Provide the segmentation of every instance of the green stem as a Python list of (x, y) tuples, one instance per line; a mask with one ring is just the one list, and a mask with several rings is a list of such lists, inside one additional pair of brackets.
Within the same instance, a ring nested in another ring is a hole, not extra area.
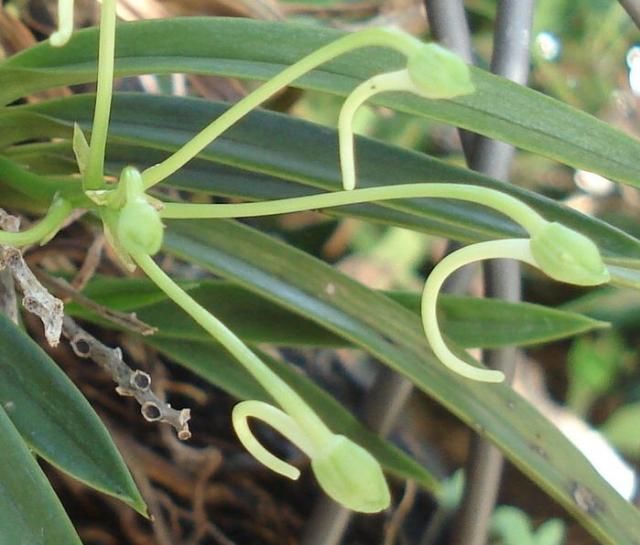
[(492, 208), (511, 218), (532, 235), (548, 223), (536, 211), (516, 198), (496, 190), (479, 186), (447, 183), (417, 183), (358, 189), (262, 202), (234, 204), (209, 204), (165, 203), (160, 213), (162, 218), (168, 219), (225, 218), (253, 217), (280, 214), (377, 201), (407, 198), (445, 198), (469, 201)]
[(298, 424), (306, 433), (313, 445), (322, 445), (333, 435), (319, 417), (293, 389), (276, 374), (230, 330), (225, 325), (199, 304), (176, 284), (153, 260), (149, 255), (139, 252), (130, 254), (132, 258), (154, 283), (171, 299), (186, 312), (202, 327), (229, 351), (262, 386), (271, 396)]
[(414, 52), (421, 42), (407, 34), (381, 29), (369, 29), (357, 33), (349, 34), (315, 51), (287, 68), (231, 107), (173, 154), (162, 162), (149, 168), (143, 172), (144, 185), (147, 189), (163, 180), (175, 172), (200, 152), (216, 138), (245, 115), (271, 97), (279, 90), (318, 66), (344, 53), (359, 48), (373, 46), (388, 47), (394, 49), (407, 56)]
[(481, 260), (501, 258), (516, 259), (537, 267), (539, 267), (530, 251), (530, 239), (505, 239), (474, 244), (456, 251), (446, 257), (438, 263), (429, 276), (425, 284), (422, 296), (422, 320), (425, 333), (434, 354), (439, 358), (441, 362), (453, 371), (473, 380), (488, 382), (500, 382), (504, 380), (504, 374), (500, 371), (484, 369), (471, 366), (452, 353), (444, 341), (438, 325), (437, 314), (437, 298), (444, 282), (450, 274), (462, 266)]
[(340, 112), (338, 124), (340, 162), (343, 180), (343, 186), (345, 190), (354, 190), (356, 183), (354, 145), (353, 120), (357, 111), (368, 99), (377, 94), (388, 91), (415, 91), (415, 85), (410, 78), (407, 69), (399, 70), (399, 71), (377, 75), (365, 81), (354, 89), (344, 102)]
[(111, 108), (115, 58), (116, 8), (115, 0), (102, 0), (99, 39), (98, 70), (96, 100), (91, 135), (89, 154), (84, 180), (84, 191), (101, 189), (104, 185), (104, 161), (109, 121)]
[(55, 235), (71, 212), (72, 208), (69, 202), (63, 199), (56, 199), (53, 202), (46, 215), (35, 225), (29, 229), (21, 232), (14, 232), (0, 231), (0, 244), (3, 244), (14, 247), (20, 247), (41, 242), (45, 242)]
[(49, 39), (52, 46), (56, 47), (60, 47), (66, 44), (69, 40), (73, 32), (74, 14), (74, 4), (73, 0), (58, 0), (58, 30), (51, 35)]

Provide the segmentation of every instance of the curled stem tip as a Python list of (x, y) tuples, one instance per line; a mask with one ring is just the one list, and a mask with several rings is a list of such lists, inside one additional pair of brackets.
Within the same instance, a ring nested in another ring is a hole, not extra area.
[(312, 448), (304, 432), (298, 425), (295, 420), (281, 410), (264, 402), (256, 401), (244, 401), (235, 406), (232, 413), (233, 426), (240, 441), (249, 453), (260, 462), (273, 471), (293, 480), (297, 480), (300, 475), (300, 471), (289, 463), (285, 462), (268, 451), (255, 437), (248, 424), (248, 418), (256, 418), (268, 424), (284, 436), (309, 456), (312, 452)]
[(386, 91), (401, 90), (410, 90), (414, 88), (406, 70), (401, 70), (395, 72), (376, 75), (357, 86), (346, 99), (340, 111), (338, 123), (339, 145), (340, 162), (342, 173), (344, 190), (353, 190), (356, 184), (354, 150), (354, 138), (353, 123), (356, 112), (368, 99), (375, 95)]
[(65, 45), (69, 40), (73, 32), (74, 22), (74, 0), (58, 0), (58, 29), (49, 37), (50, 44), (55, 47), (60, 47)]
[(453, 371), (470, 379), (485, 382), (503, 382), (504, 375), (501, 371), (477, 368), (467, 363), (453, 354), (446, 344), (439, 329), (437, 314), (437, 297), (444, 282), (449, 275), (462, 266), (481, 260), (500, 258), (513, 258), (537, 266), (534, 258), (531, 252), (529, 239), (507, 239), (478, 243), (453, 252), (438, 263), (429, 276), (425, 284), (422, 297), (422, 318), (424, 331), (434, 353), (442, 363)]
[(275, 472), (295, 480), (300, 476), (299, 470), (275, 456), (263, 447), (250, 430), (247, 422), (248, 418), (257, 418), (270, 425), (302, 450), (311, 460), (311, 466), (315, 476), (323, 490), (337, 502), (350, 509), (360, 512), (370, 513), (377, 512), (387, 507), (390, 502), (390, 494), (379, 463), (370, 453), (343, 435), (328, 433), (322, 442), (313, 441), (301, 426), (291, 417), (279, 409), (260, 401), (247, 401), (237, 404), (233, 411), (233, 422), (234, 428), (242, 444), (256, 459)]

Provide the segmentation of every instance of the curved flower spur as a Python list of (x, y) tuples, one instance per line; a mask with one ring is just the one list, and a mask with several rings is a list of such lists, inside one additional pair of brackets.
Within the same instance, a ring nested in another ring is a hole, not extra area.
[[(414, 184), (362, 189), (260, 203), (203, 205), (160, 202), (145, 195), (146, 190), (171, 175), (238, 120), (296, 78), (324, 62), (353, 49), (372, 45), (391, 47), (407, 56), (407, 68), (373, 77), (358, 86), (346, 100), (340, 118), (340, 153), (344, 188), (356, 187), (351, 122), (356, 109), (370, 97), (381, 91), (404, 90), (429, 98), (451, 98), (474, 91), (468, 67), (454, 55), (436, 46), (425, 44), (406, 34), (378, 29), (368, 30), (346, 36), (321, 48), (287, 68), (229, 109), (168, 158), (141, 173), (132, 167), (124, 168), (115, 190), (104, 183), (104, 153), (111, 100), (115, 35), (115, 9), (113, 0), (104, 0), (102, 7), (97, 98), (91, 141), (88, 145), (79, 129), (74, 136), (74, 146), (86, 193), (93, 199), (110, 239), (125, 261), (136, 264), (172, 299), (230, 351), (265, 388), (282, 409), (257, 401), (242, 402), (233, 410), (233, 424), (242, 443), (260, 461), (273, 470), (290, 478), (297, 478), (300, 471), (271, 454), (254, 437), (247, 424), (247, 418), (258, 418), (279, 430), (311, 458), (312, 469), (324, 490), (335, 500), (352, 509), (367, 512), (379, 511), (389, 505), (389, 492), (378, 462), (366, 451), (344, 436), (333, 434), (305, 402), (228, 329), (173, 282), (153, 261), (152, 255), (160, 249), (163, 233), (161, 218), (232, 218), (266, 215), (390, 199), (424, 197), (458, 199), (480, 203), (502, 212), (521, 225), (529, 233), (530, 238), (484, 242), (464, 248), (447, 257), (435, 267), (425, 285), (422, 304), (424, 329), (433, 350), (445, 365), (469, 378), (491, 382), (502, 381), (502, 373), (474, 367), (459, 359), (448, 349), (439, 330), (435, 312), (437, 296), (444, 280), (453, 270), (468, 262), (498, 257), (511, 257), (530, 263), (555, 279), (581, 285), (594, 285), (606, 282), (609, 277), (596, 246), (586, 237), (560, 224), (548, 222), (519, 200), (497, 191), (477, 186), (453, 184)], [(60, 223), (52, 211), (43, 221), (50, 235)], [(60, 36), (65, 36), (70, 24), (61, 22)], [(59, 0), (67, 8), (73, 0)], [(69, 13), (68, 9), (60, 9), (63, 16)]]

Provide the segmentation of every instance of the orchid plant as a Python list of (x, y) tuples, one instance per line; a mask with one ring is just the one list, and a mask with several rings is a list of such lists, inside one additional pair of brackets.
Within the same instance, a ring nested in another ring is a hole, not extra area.
[[(116, 185), (105, 180), (104, 161), (111, 105), (116, 31), (115, 0), (102, 0), (97, 92), (90, 142), (76, 126), (74, 134), (74, 149), (88, 206), (100, 216), (108, 240), (129, 269), (139, 267), (169, 297), (233, 355), (272, 397), (276, 405), (255, 401), (243, 401), (234, 408), (232, 421), (240, 441), (255, 458), (279, 474), (297, 480), (299, 470), (266, 450), (249, 429), (248, 419), (253, 418), (266, 422), (299, 447), (310, 458), (313, 472), (324, 491), (339, 503), (355, 511), (378, 512), (390, 504), (389, 490), (378, 461), (367, 451), (345, 436), (333, 433), (306, 402), (229, 329), (174, 282), (153, 260), (163, 241), (163, 219), (236, 218), (262, 216), (385, 200), (421, 197), (469, 201), (501, 212), (523, 227), (530, 237), (477, 243), (454, 252), (436, 266), (425, 283), (422, 299), (422, 318), (425, 334), (436, 356), (453, 371), (474, 380), (499, 383), (504, 378), (501, 372), (473, 366), (453, 354), (443, 339), (436, 316), (438, 294), (446, 277), (462, 265), (483, 259), (514, 258), (530, 264), (556, 280), (584, 286), (603, 284), (610, 278), (596, 245), (587, 237), (559, 223), (547, 221), (527, 205), (512, 196), (480, 186), (443, 183), (421, 183), (357, 189), (352, 119), (360, 106), (377, 92), (402, 91), (433, 99), (447, 99), (475, 92), (467, 64), (452, 53), (434, 44), (425, 44), (405, 33), (374, 28), (349, 35), (319, 49), (284, 70), (219, 116), (167, 159), (141, 172), (132, 165), (123, 169)], [(405, 69), (377, 75), (357, 86), (345, 101), (339, 117), (339, 149), (344, 191), (263, 202), (235, 204), (200, 204), (165, 202), (146, 193), (178, 170), (237, 121), (295, 79), (323, 63), (348, 51), (366, 46), (381, 46), (395, 49), (407, 59)], [(18, 233), (0, 232), (0, 243), (16, 247), (45, 242), (55, 235), (74, 209), (74, 204), (56, 196), (46, 216), (32, 228)], [(63, 47), (73, 32), (73, 0), (59, 0), (59, 30), (49, 38), (52, 46)]]

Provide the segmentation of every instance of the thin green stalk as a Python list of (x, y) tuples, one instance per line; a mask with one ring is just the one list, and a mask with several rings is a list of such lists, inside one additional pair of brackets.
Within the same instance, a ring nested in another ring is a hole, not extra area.
[(496, 190), (472, 185), (441, 183), (417, 183), (358, 189), (352, 190), (261, 202), (234, 204), (211, 204), (165, 203), (164, 208), (160, 210), (161, 217), (167, 219), (224, 218), (253, 217), (280, 214), (385, 200), (408, 198), (445, 198), (469, 201), (492, 208), (511, 218), (532, 235), (548, 223), (536, 211), (516, 198)]
[(344, 53), (359, 48), (372, 46), (389, 47), (409, 56), (422, 43), (407, 34), (381, 29), (370, 29), (347, 35), (315, 51), (287, 68), (243, 99), (235, 104), (164, 161), (147, 169), (142, 173), (145, 188), (147, 189), (170, 176), (200, 152), (216, 138), (245, 115), (268, 99), (278, 91), (314, 68)]
[(112, 91), (114, 74), (115, 54), (116, 10), (115, 0), (102, 0), (102, 6), (100, 24), (97, 89), (88, 160), (83, 185), (85, 191), (101, 189), (104, 185), (104, 165), (106, 144), (112, 99)]
[(354, 190), (356, 183), (353, 135), (353, 120), (357, 111), (368, 99), (377, 94), (388, 91), (414, 90), (415, 86), (411, 80), (407, 70), (403, 69), (395, 72), (380, 74), (365, 81), (354, 89), (344, 102), (340, 112), (338, 124), (339, 140), (339, 151), (341, 168), (343, 179), (343, 186), (345, 190)]
[(227, 349), (249, 372), (284, 410), (296, 420), (298, 424), (307, 434), (314, 444), (322, 445), (332, 434), (323, 422), (296, 392), (276, 374), (267, 367), (254, 352), (249, 349), (238, 337), (221, 322), (185, 292), (159, 267), (149, 255), (141, 252), (132, 253), (132, 258), (151, 280), (202, 327)]
[(488, 382), (503, 382), (504, 374), (499, 371), (473, 367), (453, 354), (447, 346), (439, 329), (437, 315), (437, 298), (444, 282), (453, 272), (463, 266), (480, 260), (504, 258), (515, 259), (522, 261), (534, 266), (539, 267), (531, 252), (530, 245), (530, 239), (505, 239), (479, 243), (459, 249), (446, 257), (438, 263), (429, 276), (425, 284), (422, 296), (421, 310), (423, 327), (431, 348), (440, 361), (453, 371), (473, 380)]
[(61, 199), (56, 199), (53, 202), (46, 215), (34, 226), (22, 232), (14, 232), (0, 231), (0, 244), (16, 247), (20, 247), (38, 243), (43, 243), (50, 239), (60, 228), (73, 209), (71, 205), (68, 201)]
[(56, 47), (60, 47), (67, 43), (71, 36), (73, 31), (74, 8), (74, 4), (73, 0), (58, 0), (58, 19), (59, 21), (58, 30), (51, 35), (49, 39), (52, 46)]

